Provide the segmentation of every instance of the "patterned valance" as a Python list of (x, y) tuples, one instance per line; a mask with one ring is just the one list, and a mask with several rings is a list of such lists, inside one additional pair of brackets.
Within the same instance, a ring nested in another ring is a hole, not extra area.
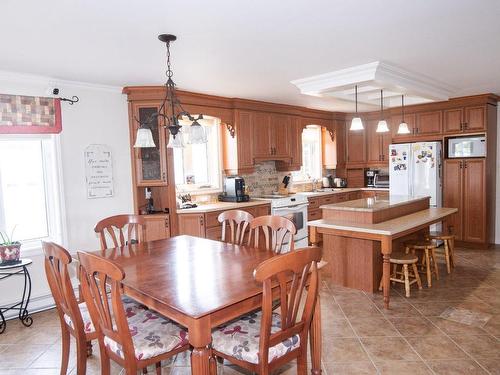
[(61, 108), (59, 99), (53, 98), (1, 94), (0, 94), (0, 134), (39, 134), (44, 133), (55, 134), (60, 133), (62, 129), (61, 118)]

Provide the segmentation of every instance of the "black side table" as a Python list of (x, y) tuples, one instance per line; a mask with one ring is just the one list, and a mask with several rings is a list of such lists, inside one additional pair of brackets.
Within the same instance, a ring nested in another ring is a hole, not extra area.
[(21, 301), (13, 305), (0, 307), (0, 335), (6, 330), (6, 321), (3, 313), (10, 310), (18, 310), (19, 312), (18, 317), (23, 325), (27, 327), (32, 326), (33, 320), (28, 311), (28, 306), (31, 294), (31, 280), (27, 266), (33, 263), (31, 259), (21, 259), (21, 263), (9, 265), (0, 266), (0, 280), (8, 278), (12, 276), (24, 276), (24, 287)]

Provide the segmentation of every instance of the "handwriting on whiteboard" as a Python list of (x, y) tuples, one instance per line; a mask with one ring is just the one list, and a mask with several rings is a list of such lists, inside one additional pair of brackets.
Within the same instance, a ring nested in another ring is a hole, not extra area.
[(112, 155), (109, 147), (105, 145), (94, 144), (88, 146), (85, 150), (86, 186), (88, 198), (104, 198), (113, 196), (113, 184), (112, 161)]

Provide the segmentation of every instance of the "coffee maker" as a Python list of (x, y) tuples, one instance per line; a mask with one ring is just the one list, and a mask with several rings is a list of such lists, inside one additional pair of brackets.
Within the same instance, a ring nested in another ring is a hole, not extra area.
[(224, 192), (218, 196), (218, 201), (229, 202), (249, 202), (249, 196), (245, 192), (246, 188), (245, 186), (245, 182), (243, 178), (239, 176), (229, 176), (224, 178)]
[(366, 178), (366, 186), (369, 187), (375, 187), (375, 176), (380, 172), (377, 170), (366, 170), (365, 174)]

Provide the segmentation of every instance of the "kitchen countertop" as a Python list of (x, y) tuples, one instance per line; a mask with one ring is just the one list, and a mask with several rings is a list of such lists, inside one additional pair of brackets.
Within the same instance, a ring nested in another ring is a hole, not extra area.
[(265, 205), (270, 204), (271, 200), (266, 200), (262, 199), (256, 200), (251, 199), (249, 202), (219, 202), (207, 204), (201, 204), (194, 208), (181, 209), (177, 209), (177, 214), (200, 213), (204, 213), (218, 211), (228, 210), (254, 206)]
[(346, 223), (341, 220), (323, 219), (311, 221), (308, 222), (308, 226), (345, 231), (359, 232), (390, 236), (394, 236), (424, 224), (432, 222), (448, 216), (459, 211), (455, 208), (436, 208), (432, 207), (427, 209), (386, 221), (374, 224), (364, 223)]
[(297, 194), (304, 195), (308, 197), (322, 196), (336, 194), (346, 193), (358, 191), (385, 191), (389, 192), (389, 188), (375, 188), (370, 187), (366, 188), (333, 188), (336, 190), (330, 191), (321, 191), (299, 192), (295, 193)]
[(341, 202), (324, 205), (320, 206), (321, 209), (331, 209), (345, 211), (370, 212), (375, 212), (392, 208), (410, 203), (428, 199), (431, 197), (397, 196), (392, 196), (388, 199), (365, 198)]

